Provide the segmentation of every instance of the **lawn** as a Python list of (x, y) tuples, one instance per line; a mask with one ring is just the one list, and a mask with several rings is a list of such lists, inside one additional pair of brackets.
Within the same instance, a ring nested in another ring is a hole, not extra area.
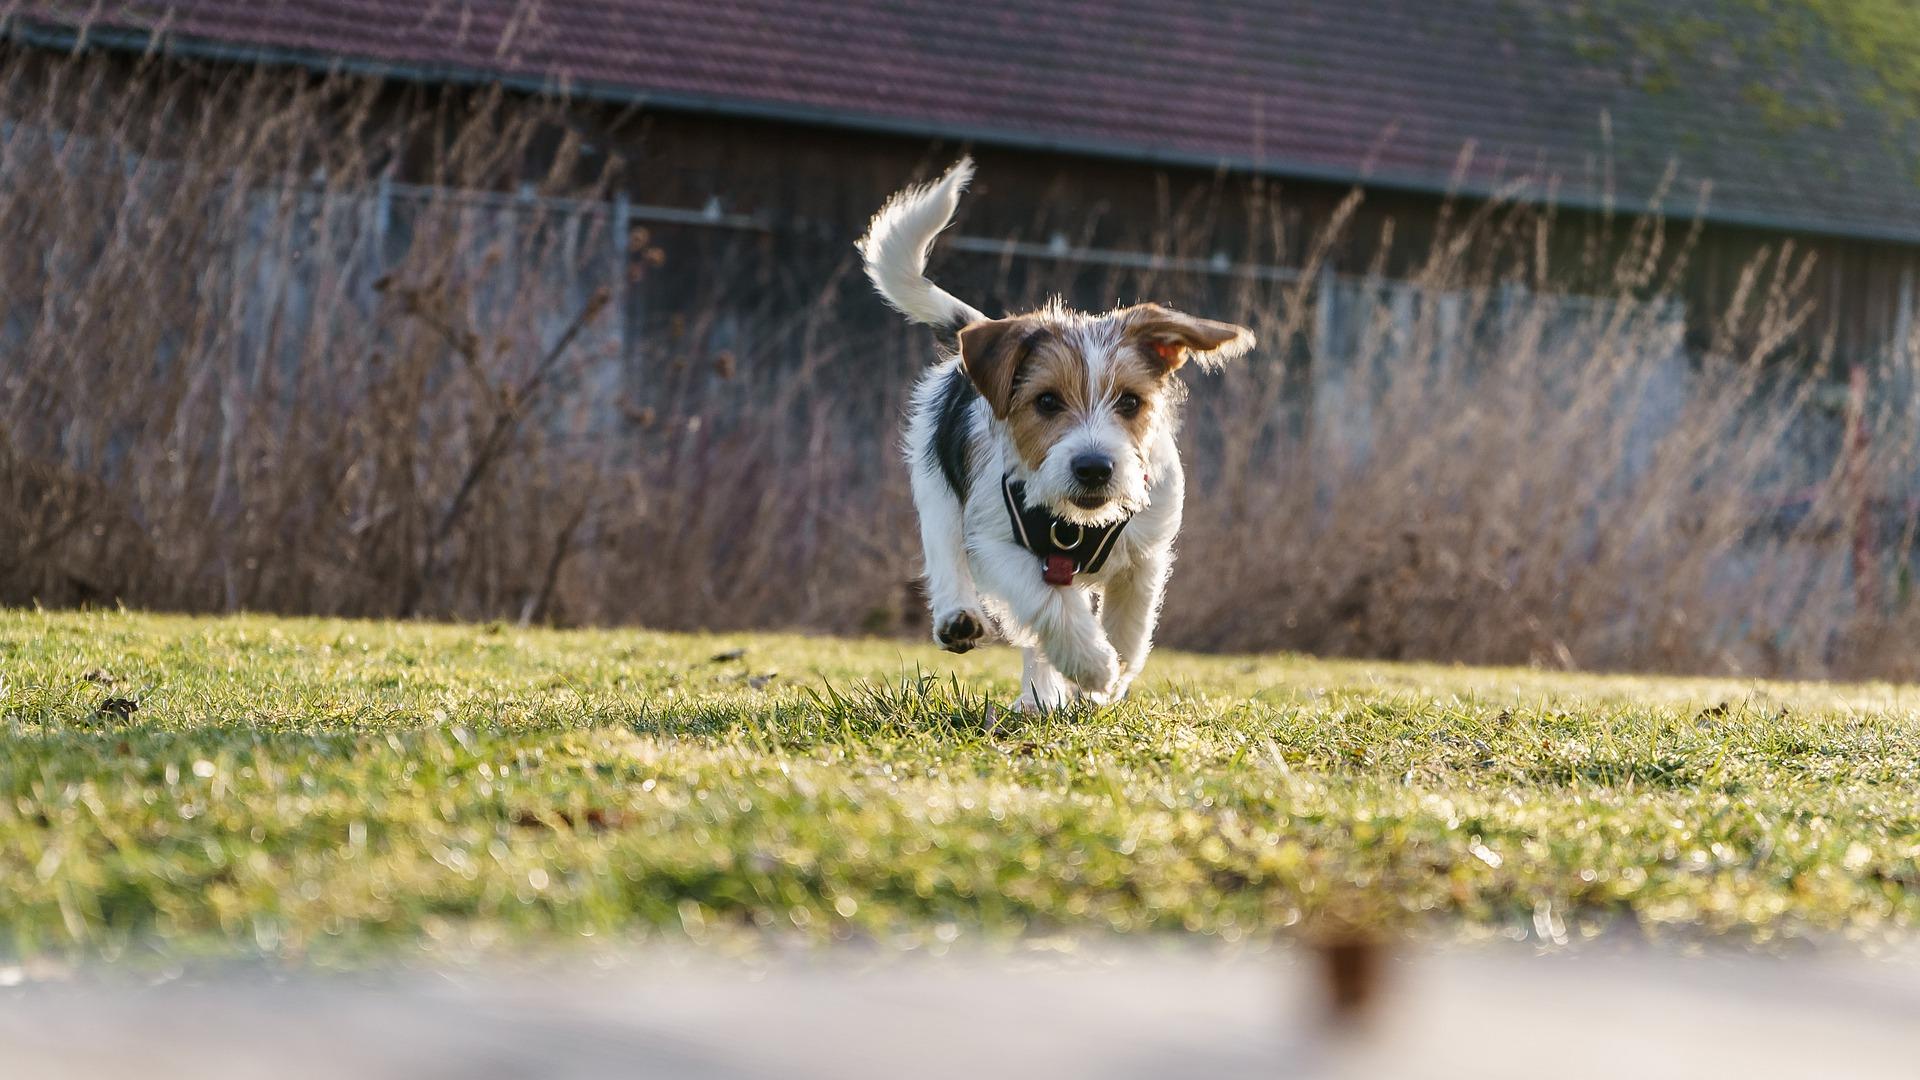
[(997, 647), (958, 660), (913, 644), (765, 635), (704, 636), (301, 620), (0, 611), (0, 958), (248, 956), (347, 962), (373, 955), (464, 955), (572, 942), (667, 938), (722, 943), (859, 941), (925, 947), (1165, 930), (1237, 941), (1366, 923), (1422, 935), (1515, 937), (1571, 947), (1609, 930), (1754, 943), (1899, 937), (1920, 912), (1920, 690), (1612, 677), (1267, 657), (1156, 656), (1134, 701), (1034, 720), (1007, 713), (1018, 656)]

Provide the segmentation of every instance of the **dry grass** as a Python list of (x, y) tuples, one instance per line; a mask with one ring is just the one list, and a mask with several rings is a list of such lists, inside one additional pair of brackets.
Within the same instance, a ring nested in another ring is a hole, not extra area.
[[(660, 269), (641, 231), (627, 260), (609, 207), (622, 165), (582, 143), (556, 106), (485, 98), (395, 98), (363, 83), (177, 69), (14, 58), (0, 95), (0, 602), (708, 627), (795, 626), (891, 633), (914, 628), (912, 523), (890, 433), (923, 340), (889, 327), (844, 263), (800, 300), (750, 313), (758, 333), (741, 334), (738, 304), (694, 304), (677, 320), (640, 319), (630, 274)], [(1577, 268), (1607, 295), (1577, 308), (1540, 297), (1565, 269), (1548, 258), (1551, 215), (1497, 204), (1449, 223), (1410, 282), (1321, 277), (1315, 259), (1292, 281), (1118, 271), (1091, 293), (1182, 302), (1255, 325), (1267, 348), (1215, 384), (1197, 386), (1186, 434), (1194, 490), (1166, 637), (1189, 646), (1614, 668), (1904, 676), (1920, 634), (1904, 593), (1910, 515), (1897, 511), (1916, 429), (1905, 377), (1877, 376), (1866, 405), (1832, 404), (1822, 374), (1776, 379), (1775, 351), (1797, 326), (1803, 262), (1786, 253), (1756, 266), (1715, 339), (1685, 358), (1659, 291), (1686, 258), (1671, 229), (1641, 227)], [(733, 267), (694, 267), (711, 297), (735, 293)], [(1348, 238), (1343, 215), (1310, 248), (1357, 240), (1386, 253), (1392, 236)], [(1014, 292), (1090, 291), (1062, 270)], [(1285, 248), (1274, 236), (1251, 236), (1247, 257)], [(1791, 491), (1792, 520), (1762, 526)], [(1186, 253), (1170, 218), (1161, 250)]]
[[(1292, 438), (1271, 431), (1283, 406), (1275, 367), (1242, 367), (1196, 422), (1225, 431), (1226, 453), (1205, 461), (1184, 555), (1210, 572), (1190, 575), (1169, 610), (1169, 633), (1191, 646), (1588, 668), (1898, 676), (1913, 670), (1904, 582), (1915, 522), (1906, 503), (1915, 433), (1913, 402), (1887, 396), (1911, 377), (1888, 366), (1850, 396), (1823, 358), (1783, 357), (1806, 311), (1796, 297), (1811, 264), (1786, 252), (1751, 266), (1713, 341), (1690, 351), (1664, 288), (1687, 264), (1668, 231), (1644, 223), (1586, 276), (1610, 282), (1598, 299), (1554, 300), (1547, 267), (1492, 280), (1469, 252), (1511, 245), (1537, 229), (1542, 250), (1553, 221), (1519, 207), (1494, 209), (1439, 244), (1404, 295), (1367, 299), (1358, 349), (1325, 365), (1330, 376)], [(1267, 340), (1295, 340), (1299, 327), (1267, 319)], [(1273, 309), (1310, 311), (1314, 299), (1301, 292)]]
[[(126, 88), (106, 63), (14, 65), (4, 88), (6, 115), (18, 119), (0, 147), (5, 382), (0, 384), (0, 598), (57, 605), (110, 601), (189, 610), (244, 609), (525, 620), (848, 624), (872, 606), (869, 552), (840, 534), (863, 535), (872, 510), (841, 461), (853, 457), (827, 421), (825, 394), (790, 388), (760, 397), (764, 383), (709, 359), (691, 376), (671, 363), (636, 396), (617, 352), (624, 294), (602, 174), (552, 110), (506, 108), (496, 99), (387, 110), (372, 86), (233, 73), (217, 83), (157, 68)], [(487, 194), (517, 189), (527, 161), (545, 163), (529, 198)], [(429, 159), (404, 165), (422, 186), (394, 187), (391, 176), (424, 145)], [(794, 562), (821, 568), (807, 585), (773, 572)], [(893, 588), (910, 573), (903, 556), (879, 571)], [(757, 412), (727, 410), (750, 396)]]

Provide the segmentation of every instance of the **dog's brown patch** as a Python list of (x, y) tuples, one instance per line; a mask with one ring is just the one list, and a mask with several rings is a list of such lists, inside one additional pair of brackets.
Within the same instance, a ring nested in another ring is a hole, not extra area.
[(1119, 412), (1119, 418), (1135, 447), (1145, 448), (1167, 407), (1169, 396), (1178, 393), (1181, 385), (1170, 377), (1172, 368), (1160, 365), (1156, 357), (1138, 350), (1121, 350), (1113, 359), (1107, 372), (1105, 401), (1116, 407), (1128, 393), (1138, 398), (1141, 405), (1131, 417)]
[[(1015, 450), (1028, 467), (1038, 469), (1050, 448), (1095, 406), (1094, 388), (1089, 385), (1087, 365), (1079, 350), (1058, 334), (1049, 334), (1044, 340), (1037, 342), (1022, 366), (1018, 382), (1013, 388), (1005, 418)], [(1041, 400), (1051, 393), (1063, 407), (1051, 413), (1041, 408)]]
[(958, 336), (962, 367), (977, 390), (989, 404), (997, 418), (1004, 419), (1008, 416), (1016, 378), (1036, 348), (1050, 339), (1051, 335), (1039, 319), (1027, 315), (1003, 319), (979, 321), (963, 328)]

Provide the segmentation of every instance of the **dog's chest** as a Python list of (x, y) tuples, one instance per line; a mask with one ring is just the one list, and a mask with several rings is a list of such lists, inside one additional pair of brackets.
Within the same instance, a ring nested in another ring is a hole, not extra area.
[(1150, 507), (1130, 520), (1115, 535), (1111, 544), (1092, 570), (1077, 569), (1069, 575), (1062, 566), (1049, 567), (1046, 556), (1034, 553), (1013, 531), (1015, 527), (1004, 510), (995, 518), (976, 519), (976, 527), (1019, 550), (1018, 558), (1031, 565), (1034, 585), (1038, 587), (1072, 587), (1098, 590), (1142, 564), (1152, 560), (1171, 546), (1180, 518), (1179, 491), (1167, 491)]
[(1164, 524), (1151, 509), (1136, 517), (1118, 537), (1108, 558), (1096, 572), (1076, 575), (1073, 584), (1098, 587), (1127, 572), (1170, 544), (1171, 537), (1167, 536)]

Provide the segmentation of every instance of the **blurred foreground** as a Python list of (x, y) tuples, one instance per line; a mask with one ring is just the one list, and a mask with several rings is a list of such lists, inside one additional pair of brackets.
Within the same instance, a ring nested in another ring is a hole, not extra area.
[(1178, 950), (1131, 949), (1054, 958), (893, 961), (868, 969), (843, 961), (748, 968), (679, 953), (634, 956), (610, 968), (398, 976), (384, 981), (249, 976), (149, 987), (66, 985), (7, 991), (0, 1014), (0, 1054), (14, 1077), (321, 1078), (677, 1076), (681, 1077), (1272, 1076), (1323, 1077), (1909, 1077), (1919, 1048), (1920, 969), (1910, 964), (1677, 958), (1637, 954), (1568, 960), (1501, 951), (1455, 952), (1382, 962), (1379, 995), (1365, 1015), (1346, 1024), (1331, 1020), (1320, 962), (1300, 952), (1248, 954), (1229, 960)]

